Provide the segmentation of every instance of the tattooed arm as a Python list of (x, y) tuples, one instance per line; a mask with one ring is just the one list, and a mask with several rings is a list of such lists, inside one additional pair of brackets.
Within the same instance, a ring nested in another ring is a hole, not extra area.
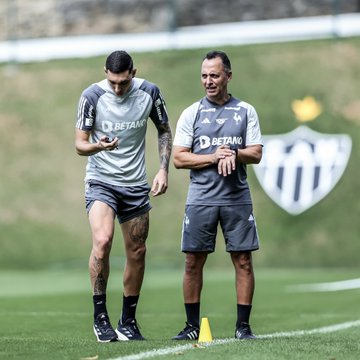
[(152, 190), (153, 196), (157, 196), (165, 193), (167, 189), (168, 185), (168, 171), (171, 153), (172, 145), (172, 136), (170, 127), (168, 122), (157, 126), (158, 132), (158, 147), (160, 162), (160, 168), (153, 181)]

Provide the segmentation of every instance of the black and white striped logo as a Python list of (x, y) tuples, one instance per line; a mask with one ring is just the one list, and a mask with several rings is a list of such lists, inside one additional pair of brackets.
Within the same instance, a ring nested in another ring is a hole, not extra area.
[(323, 134), (314, 131), (305, 126), (301, 126), (287, 134), (263, 136), (264, 147), (262, 160), (260, 164), (254, 166), (255, 173), (261, 185), (270, 198), (282, 208), (292, 215), (298, 215), (311, 207), (327, 195), (334, 187), (341, 177), (347, 165), (350, 156), (352, 143), (350, 136), (343, 134)]

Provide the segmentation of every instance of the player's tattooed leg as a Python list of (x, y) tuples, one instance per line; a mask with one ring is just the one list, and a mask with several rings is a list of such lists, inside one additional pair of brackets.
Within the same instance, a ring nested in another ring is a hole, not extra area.
[(149, 215), (150, 214), (146, 213), (132, 220), (131, 221), (131, 225), (129, 231), (129, 235), (131, 239), (134, 243), (145, 243), (146, 240), (148, 235), (149, 227)]
[(94, 295), (106, 294), (107, 281), (109, 272), (108, 268), (108, 264), (103, 260), (105, 259), (100, 259), (98, 258), (94, 255), (92, 259), (90, 267), (90, 271), (91, 281), (93, 285)]

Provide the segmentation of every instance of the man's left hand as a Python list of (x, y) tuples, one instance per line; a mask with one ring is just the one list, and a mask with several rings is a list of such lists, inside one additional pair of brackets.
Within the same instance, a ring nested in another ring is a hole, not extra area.
[(166, 170), (161, 168), (154, 178), (152, 186), (151, 191), (154, 197), (165, 193), (168, 187), (168, 174)]
[(218, 165), (218, 173), (221, 175), (226, 176), (231, 174), (236, 168), (236, 154), (234, 150), (233, 153), (231, 156), (227, 156), (224, 158), (219, 160)]

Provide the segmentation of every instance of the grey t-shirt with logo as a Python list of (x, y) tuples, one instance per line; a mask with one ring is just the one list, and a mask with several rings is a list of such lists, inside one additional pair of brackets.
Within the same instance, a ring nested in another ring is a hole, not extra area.
[(148, 118), (150, 117), (155, 125), (168, 122), (168, 117), (164, 101), (158, 87), (154, 84), (139, 78), (133, 78), (129, 91), (123, 96), (117, 96), (106, 79), (92, 85), (83, 91), (79, 101), (76, 128), (90, 132), (90, 142), (97, 143), (103, 135), (112, 138), (119, 137), (118, 149), (110, 151), (103, 151), (88, 157), (85, 180), (94, 179), (113, 185), (128, 186), (143, 185), (147, 183), (145, 160), (145, 138)]
[[(253, 106), (245, 102), (231, 96), (227, 102), (221, 106), (211, 102), (205, 97), (190, 106), (183, 111), (178, 121), (173, 145), (189, 148), (193, 154), (210, 154), (215, 152), (217, 147), (224, 144), (241, 149), (251, 145), (262, 144), (261, 132), (257, 113)], [(237, 163), (236, 171), (225, 177), (217, 173), (217, 164), (201, 169), (190, 169), (190, 184), (186, 204), (191, 205), (214, 205), (218, 206), (240, 204), (252, 204), (247, 178), (246, 165)]]

